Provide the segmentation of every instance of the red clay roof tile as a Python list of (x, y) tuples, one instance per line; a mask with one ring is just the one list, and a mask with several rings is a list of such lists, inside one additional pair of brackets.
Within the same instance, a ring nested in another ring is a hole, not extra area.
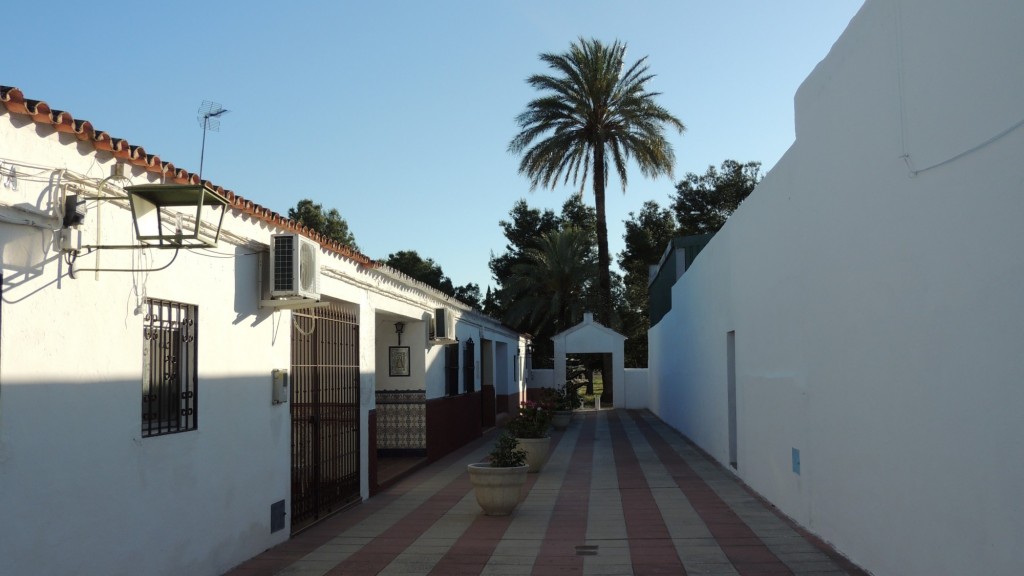
[[(0, 102), (10, 113), (30, 116), (36, 124), (47, 125), (60, 132), (73, 134), (80, 140), (90, 142), (95, 150), (109, 152), (122, 161), (150, 172), (154, 172), (175, 183), (200, 184), (199, 176), (176, 167), (169, 162), (164, 162), (157, 155), (147, 154), (142, 146), (131, 144), (123, 139), (111, 137), (108, 133), (95, 129), (89, 121), (74, 119), (70, 113), (53, 109), (44, 101), (25, 98), (21, 90), (15, 87), (0, 85)], [(365, 267), (376, 267), (377, 263), (364, 255), (238, 195), (217, 185), (207, 182), (212, 187), (228, 199), (233, 209), (259, 220), (306, 236), (319, 243), (324, 249), (357, 262)]]

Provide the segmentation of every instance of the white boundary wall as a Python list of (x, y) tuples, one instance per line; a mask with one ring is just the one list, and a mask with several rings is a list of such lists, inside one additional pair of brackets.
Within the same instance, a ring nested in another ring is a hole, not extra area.
[[(802, 85), (796, 97), (797, 138), (794, 145), (672, 289), (672, 310), (650, 332), (651, 409), (727, 466), (730, 459), (727, 334), (734, 331), (738, 476), (798, 521), (875, 574), (1017, 574), (1024, 565), (1024, 460), (1021, 449), (1024, 426), (1024, 161), (1024, 3), (1013, 1), (868, 0), (829, 54)], [(794, 473), (794, 449), (800, 450), (800, 474)]]

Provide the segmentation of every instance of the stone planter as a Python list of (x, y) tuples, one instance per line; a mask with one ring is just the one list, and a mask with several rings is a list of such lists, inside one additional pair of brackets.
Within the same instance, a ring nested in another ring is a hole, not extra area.
[(535, 473), (539, 472), (548, 459), (550, 447), (550, 437), (542, 438), (517, 438), (518, 443), (518, 447), (527, 453), (526, 461), (529, 468), (529, 473)]
[(518, 504), (521, 496), (521, 489), (527, 478), (528, 465), (514, 467), (496, 468), (485, 462), (481, 463), (468, 464), (467, 468), (477, 501), (486, 516), (504, 516), (510, 514)]
[(567, 428), (571, 421), (573, 412), (570, 410), (557, 410), (553, 412), (552, 425), (555, 430), (561, 431)]

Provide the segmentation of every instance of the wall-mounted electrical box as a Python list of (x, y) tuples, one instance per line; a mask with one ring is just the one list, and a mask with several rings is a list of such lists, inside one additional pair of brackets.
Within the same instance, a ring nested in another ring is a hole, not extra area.
[(279, 404), (288, 402), (289, 398), (289, 379), (287, 370), (275, 369), (272, 372), (272, 400), (273, 404)]

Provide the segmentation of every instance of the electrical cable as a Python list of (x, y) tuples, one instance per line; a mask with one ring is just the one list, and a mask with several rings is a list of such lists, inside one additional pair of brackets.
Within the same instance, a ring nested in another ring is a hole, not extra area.
[[(175, 248), (174, 255), (168, 263), (158, 268), (141, 269), (135, 268), (81, 268), (77, 269), (71, 268), (69, 270), (69, 276), (73, 279), (75, 279), (75, 274), (79, 272), (86, 272), (90, 271), (99, 272), (129, 272), (133, 273), (162, 271), (172, 265), (176, 259), (181, 248)], [(90, 249), (89, 253), (99, 249)]]
[(984, 141), (947, 159), (924, 168), (914, 170), (908, 153), (903, 156), (905, 162), (910, 172), (910, 176), (914, 177), (923, 172), (928, 171), (953, 162), (984, 148), (997, 141), (1024, 125), (1024, 118), (1016, 123)]

